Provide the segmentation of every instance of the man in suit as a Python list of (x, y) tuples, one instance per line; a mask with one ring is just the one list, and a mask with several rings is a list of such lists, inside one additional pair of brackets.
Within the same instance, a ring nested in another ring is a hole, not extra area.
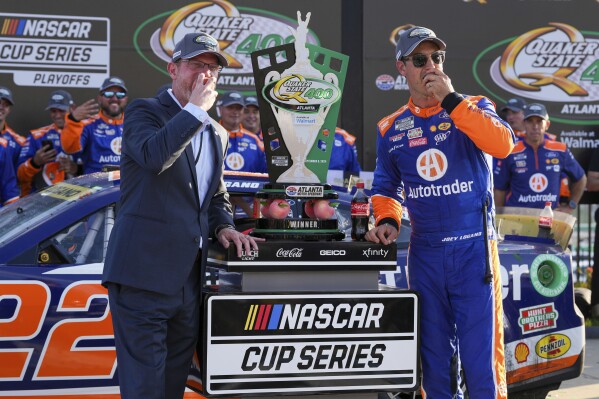
[(114, 327), (121, 394), (122, 398), (182, 398), (199, 332), (201, 295), (209, 236), (214, 236), (227, 249), (232, 241), (240, 257), (243, 250), (257, 249), (256, 239), (240, 234), (234, 229), (230, 203), (223, 179), (223, 160), (228, 144), (228, 132), (206, 114), (216, 100), (215, 86), (219, 71), (228, 64), (213, 37), (203, 33), (188, 33), (177, 43), (167, 68), (172, 80), (172, 88), (151, 99), (138, 99), (129, 104), (124, 124), (121, 170), (121, 202), (118, 217), (110, 239), (102, 282), (107, 286)]

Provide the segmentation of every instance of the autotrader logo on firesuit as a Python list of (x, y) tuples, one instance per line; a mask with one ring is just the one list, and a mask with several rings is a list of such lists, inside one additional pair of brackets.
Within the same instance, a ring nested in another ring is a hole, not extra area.
[[(447, 158), (443, 152), (437, 149), (433, 148), (421, 153), (416, 162), (416, 169), (420, 177), (425, 180), (432, 182), (441, 178), (446, 174), (448, 167), (448, 163)], [(446, 196), (453, 194), (458, 194), (472, 191), (472, 180), (466, 182), (455, 179), (455, 182), (439, 185), (432, 184), (428, 185), (420, 185), (413, 187), (408, 187), (408, 197), (413, 198), (438, 197), (442, 195)]]

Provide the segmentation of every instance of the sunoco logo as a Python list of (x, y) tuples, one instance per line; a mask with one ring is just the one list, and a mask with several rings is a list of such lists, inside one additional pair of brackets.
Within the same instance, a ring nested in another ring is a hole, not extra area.
[[(564, 23), (554, 22), (545, 26), (531, 30), (511, 40), (504, 40), (507, 45), (492, 63), (490, 73), (491, 81), (500, 88), (516, 96), (544, 102), (548, 101), (559, 102), (549, 113), (553, 121), (567, 123), (574, 119), (582, 121), (586, 124), (599, 124), (595, 117), (599, 112), (599, 58), (599, 32), (581, 33), (577, 28)], [(495, 43), (480, 54), (474, 64), (475, 76), (482, 85), (486, 72), (479, 68), (478, 60), (494, 56), (490, 52), (499, 47)], [(560, 115), (567, 119), (559, 119)]]
[(311, 329), (325, 329), (329, 328), (340, 329), (371, 328), (380, 328), (380, 320), (383, 315), (385, 307), (382, 303), (342, 303), (336, 304), (327, 303), (323, 304), (269, 304), (251, 305), (247, 315), (244, 330), (288, 330)]
[[(170, 61), (175, 45), (185, 34), (195, 32), (205, 32), (216, 38), (222, 51), (229, 63), (229, 67), (224, 69), (219, 75), (217, 84), (219, 88), (224, 90), (255, 91), (254, 80), (250, 55), (254, 51), (277, 46), (293, 41), (289, 27), (297, 27), (296, 19), (254, 8), (237, 7), (225, 0), (215, 0), (193, 3), (180, 8), (164, 18), (151, 17), (138, 27), (135, 45), (137, 52), (155, 68), (166, 74), (161, 61)], [(141, 50), (149, 44), (157, 59), (149, 61)], [(318, 37), (309, 29), (307, 43), (320, 45)]]

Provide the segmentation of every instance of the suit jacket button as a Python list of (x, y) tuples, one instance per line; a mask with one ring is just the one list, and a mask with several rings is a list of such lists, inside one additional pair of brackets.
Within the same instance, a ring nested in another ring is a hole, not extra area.
[(199, 243), (201, 239), (201, 238), (196, 236), (195, 238), (194, 236), (194, 241), (197, 243)]

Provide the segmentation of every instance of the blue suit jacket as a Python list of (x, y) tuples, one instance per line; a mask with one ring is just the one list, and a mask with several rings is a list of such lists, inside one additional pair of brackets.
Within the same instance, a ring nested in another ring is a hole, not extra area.
[[(225, 223), (233, 224), (231, 207), (222, 176), (223, 159), (228, 143), (228, 132), (215, 121), (201, 134), (210, 134), (212, 145), (201, 151), (215, 151), (215, 170), (205, 199), (200, 209), (195, 162), (190, 142), (201, 123), (190, 113), (181, 109), (167, 91), (154, 98), (134, 100), (127, 108), (124, 124), (121, 165), (121, 199), (116, 222), (111, 235), (104, 268), (103, 283), (111, 282), (165, 294), (174, 294), (182, 287), (192, 268), (198, 252), (201, 236), (205, 255), (209, 237), (218, 225)], [(204, 254), (201, 273), (203, 279), (206, 259)]]

